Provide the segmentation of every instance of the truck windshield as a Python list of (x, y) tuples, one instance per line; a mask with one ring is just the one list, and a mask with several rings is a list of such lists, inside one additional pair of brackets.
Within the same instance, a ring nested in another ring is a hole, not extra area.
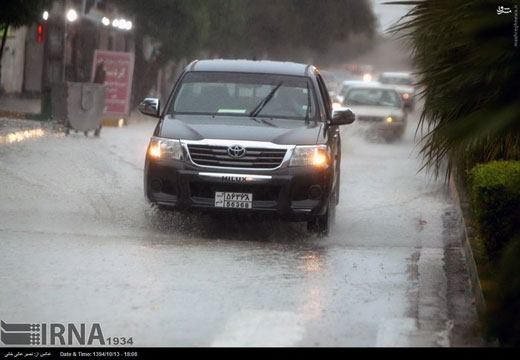
[(313, 119), (316, 113), (315, 98), (312, 85), (307, 77), (267, 74), (234, 73), (218, 72), (192, 72), (186, 74), (176, 92), (168, 110), (168, 114), (192, 114), (232, 116), (250, 116), (272, 118), (305, 119)]

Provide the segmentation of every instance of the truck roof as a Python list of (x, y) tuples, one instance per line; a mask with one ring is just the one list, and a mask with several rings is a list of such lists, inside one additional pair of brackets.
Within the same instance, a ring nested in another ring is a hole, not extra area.
[(196, 60), (190, 63), (186, 68), (187, 71), (206, 71), (229, 72), (252, 73), (259, 73), (302, 76), (309, 76), (310, 74), (315, 68), (315, 66), (291, 62), (286, 62), (263, 60), (258, 61), (254, 60), (237, 60), (216, 59), (212, 60)]

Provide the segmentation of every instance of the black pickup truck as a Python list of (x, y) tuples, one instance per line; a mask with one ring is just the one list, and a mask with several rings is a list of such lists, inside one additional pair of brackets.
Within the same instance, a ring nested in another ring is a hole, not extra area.
[(340, 189), (341, 140), (339, 125), (352, 123), (356, 116), (348, 109), (332, 113), (332, 105), (324, 82), (318, 69), (314, 66), (287, 62), (236, 60), (203, 60), (190, 63), (177, 80), (164, 107), (160, 106), (158, 99), (146, 98), (139, 106), (140, 112), (159, 118), (147, 151), (144, 176), (145, 197), (160, 209), (250, 212), (278, 214), (282, 219), (293, 221), (307, 221), (309, 231), (327, 235), (333, 222)]

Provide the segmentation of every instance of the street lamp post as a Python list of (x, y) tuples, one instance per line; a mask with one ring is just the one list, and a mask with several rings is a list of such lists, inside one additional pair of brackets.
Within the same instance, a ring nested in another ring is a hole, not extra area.
[(76, 10), (68, 7), (69, 0), (64, 0), (64, 7), (65, 11), (64, 18), (64, 26), (63, 49), (63, 56), (62, 77), (62, 81), (65, 82), (66, 80), (66, 51), (68, 32), (68, 24), (75, 22), (78, 18), (78, 14)]

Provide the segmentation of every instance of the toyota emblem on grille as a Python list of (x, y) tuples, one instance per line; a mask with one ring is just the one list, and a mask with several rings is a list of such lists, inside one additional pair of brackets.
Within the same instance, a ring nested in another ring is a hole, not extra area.
[(244, 147), (240, 145), (232, 145), (234, 146), (230, 146), (227, 151), (229, 156), (235, 158), (239, 158), (243, 157), (246, 153), (246, 151)]

